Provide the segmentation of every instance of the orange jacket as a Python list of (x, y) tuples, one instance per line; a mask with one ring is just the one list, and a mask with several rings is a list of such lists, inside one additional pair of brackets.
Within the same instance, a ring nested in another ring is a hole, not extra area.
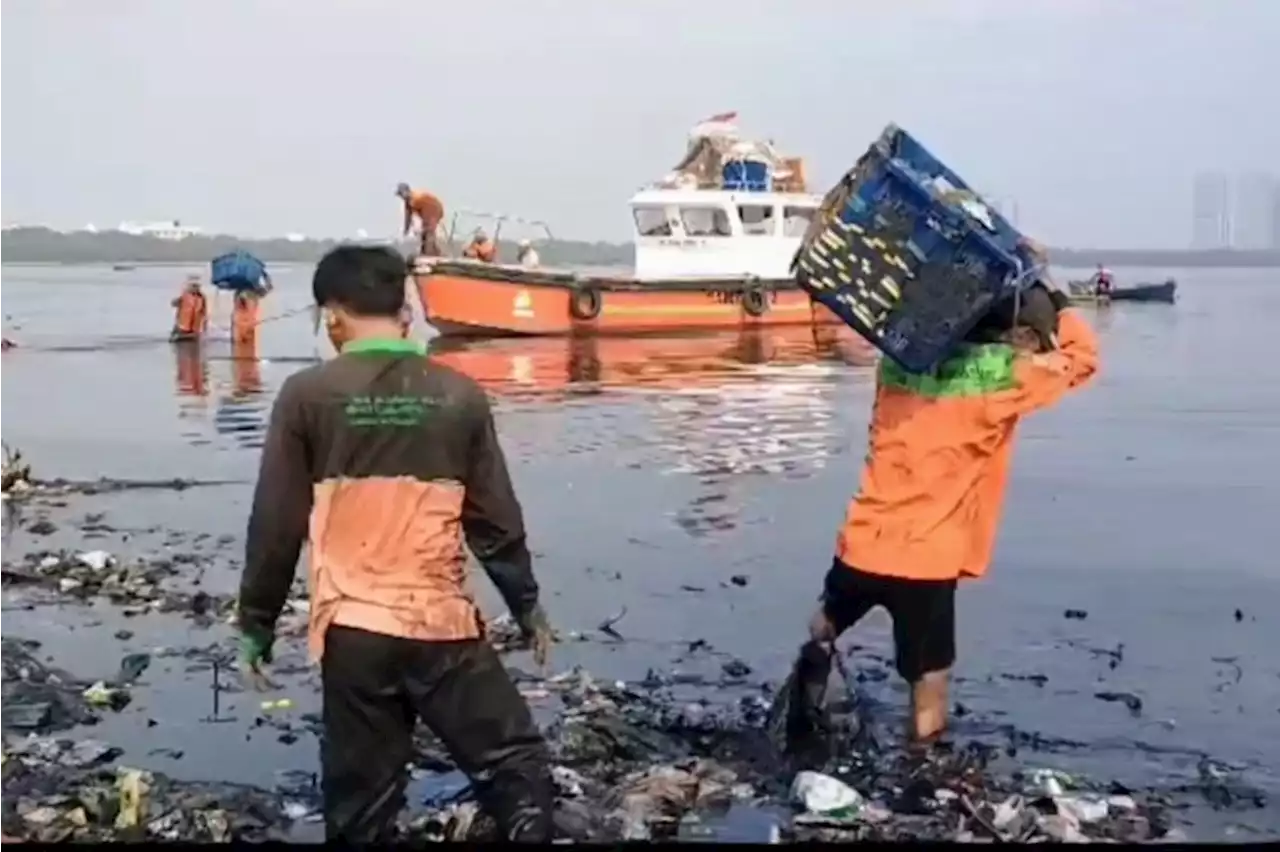
[(496, 244), (491, 240), (486, 239), (481, 241), (473, 241), (464, 249), (463, 256), (467, 258), (474, 259), (485, 262), (493, 262), (496, 256), (497, 250)]
[(208, 321), (206, 300), (202, 293), (191, 291), (185, 291), (173, 302), (177, 309), (175, 319), (176, 330), (184, 334), (203, 334), (207, 327)]
[(886, 359), (881, 362), (871, 423), (868, 454), (857, 495), (851, 501), (836, 545), (837, 557), (846, 564), (870, 573), (922, 580), (946, 580), (984, 575), (991, 557), (1006, 484), (1016, 426), (1022, 415), (1054, 404), (1070, 390), (1086, 383), (1096, 372), (1099, 360), (1096, 336), (1086, 322), (1073, 310), (1060, 313), (1059, 349), (1045, 354), (1017, 353), (1006, 344), (973, 345), (929, 374), (912, 375)]
[(259, 307), (258, 300), (254, 298), (249, 298), (243, 301), (237, 300), (233, 309), (232, 320), (232, 338), (238, 342), (248, 342), (255, 338), (259, 321)]
[(444, 206), (438, 197), (428, 192), (422, 191), (413, 191), (404, 204), (404, 223), (403, 230), (407, 233), (412, 225), (413, 216), (417, 216), (421, 224), (423, 233), (433, 233), (445, 216)]

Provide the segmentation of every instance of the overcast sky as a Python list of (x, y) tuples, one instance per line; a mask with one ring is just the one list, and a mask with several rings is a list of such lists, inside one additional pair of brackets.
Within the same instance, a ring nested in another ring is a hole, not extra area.
[(497, 211), (549, 221), (558, 236), (618, 240), (628, 236), (627, 197), (680, 159), (690, 125), (715, 112), (737, 109), (744, 129), (807, 159), (819, 192), (840, 175), (889, 121), (908, 128), (970, 182), (995, 195), (1016, 198), (1022, 228), (1056, 245), (1184, 247), (1189, 241), (1191, 185), (1197, 170), (1280, 170), (1280, 0), (467, 0), (3, 0), (2, 184), (4, 221), (73, 226), (171, 218), (221, 231), (258, 235), (388, 233), (400, 226), (393, 186), (401, 180), (436, 191), (450, 208)]

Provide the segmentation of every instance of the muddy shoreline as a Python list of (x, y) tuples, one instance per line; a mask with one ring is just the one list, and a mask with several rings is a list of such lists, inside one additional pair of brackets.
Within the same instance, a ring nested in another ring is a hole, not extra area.
[[(665, 839), (776, 842), (811, 839), (1106, 840), (1254, 839), (1265, 835), (1269, 796), (1230, 766), (1201, 754), (1194, 780), (1140, 788), (1052, 769), (1053, 755), (1088, 746), (982, 719), (960, 704), (952, 739), (923, 763), (897, 749), (899, 719), (881, 691), (891, 677), (888, 660), (849, 644), (843, 740), (836, 758), (812, 767), (781, 758), (766, 727), (775, 684), (742, 660), (699, 640), (679, 643), (639, 678), (615, 679), (607, 668), (564, 665), (548, 678), (533, 674), (504, 619), (494, 619), (492, 633), (546, 731), (556, 757), (558, 835), (571, 840)], [(153, 838), (203, 840), (316, 839), (319, 797), (313, 769), (283, 769), (270, 784), (230, 783), (187, 765), (175, 776), (164, 770), (183, 763), (182, 749), (140, 743), (176, 722), (149, 705), (152, 679), (169, 678), (192, 696), (186, 730), (212, 729), (298, 752), (301, 766), (313, 764), (320, 723), (314, 700), (317, 674), (301, 661), (306, 589), (297, 582), (281, 623), (281, 654), (272, 676), (283, 684), (278, 694), (255, 694), (237, 676), (228, 584), (237, 563), (233, 537), (164, 529), (124, 529), (114, 526), (109, 502), (140, 488), (184, 490), (203, 484), (183, 481), (139, 483), (105, 481), (38, 483), (6, 494), (6, 538), (21, 532), (26, 545), (4, 549), (4, 607), (10, 626), (4, 636), (4, 834), (30, 840)], [(469, 800), (465, 781), (428, 731), (420, 734), (403, 829), (412, 839), (478, 839), (492, 828)], [(55, 612), (57, 624), (79, 624), (77, 643), (113, 641), (122, 651), (112, 672), (82, 667), (73, 655), (22, 635), (23, 619)], [(628, 643), (627, 607), (593, 624), (562, 625), (555, 655), (562, 661), (578, 647), (617, 648)], [(137, 641), (155, 619), (186, 626), (186, 643), (162, 648)], [(1140, 697), (1101, 689), (1092, 699), (1141, 713)], [(803, 769), (819, 771), (827, 798), (794, 787)], [(96, 736), (129, 716), (144, 737)], [(1043, 689), (1045, 676), (1008, 671), (1001, 679)], [(1123, 661), (1123, 647), (1089, 649), (1113, 668)], [(748, 575), (726, 579), (726, 590), (750, 591)], [(1087, 622), (1087, 611), (1072, 608), (1062, 618)], [(108, 509), (84, 512), (84, 503), (95, 498)]]

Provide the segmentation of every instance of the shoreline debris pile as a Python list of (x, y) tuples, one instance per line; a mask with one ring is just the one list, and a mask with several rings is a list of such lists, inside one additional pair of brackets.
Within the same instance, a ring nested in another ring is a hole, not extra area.
[[(640, 840), (784, 842), (881, 840), (1020, 841), (1174, 841), (1183, 838), (1172, 817), (1197, 796), (1218, 809), (1264, 807), (1262, 795), (1234, 782), (1228, 771), (1209, 765), (1200, 784), (1144, 792), (1090, 784), (1047, 769), (1019, 770), (1013, 753), (988, 744), (941, 745), (925, 755), (903, 752), (856, 687), (878, 669), (844, 675), (851, 700), (839, 706), (837, 757), (802, 761), (781, 756), (770, 728), (774, 689), (749, 679), (751, 668), (737, 659), (727, 661), (719, 678), (653, 671), (639, 681), (598, 680), (579, 667), (545, 678), (512, 669), (513, 678), (544, 726), (554, 760), (557, 837), (577, 842)], [(206, 841), (297, 839), (291, 832), (318, 819), (319, 791), (313, 772), (286, 771), (274, 790), (231, 783), (179, 781), (138, 763), (142, 758), (74, 730), (128, 704), (133, 684), (164, 651), (127, 655), (110, 679), (84, 679), (36, 659), (39, 644), (10, 636), (3, 639), (3, 835), (25, 841), (160, 839)], [(231, 596), (174, 589), (204, 559), (194, 555), (117, 558), (104, 551), (41, 552), (4, 564), (4, 585), (47, 589), (66, 598), (104, 598), (130, 614), (184, 612), (210, 626), (232, 612)], [(410, 841), (487, 839), (495, 829), (466, 789), (409, 802), (401, 830)], [(279, 742), (307, 747), (323, 733), (320, 714), (287, 712), (291, 702), (261, 701), (262, 714), (246, 724), (278, 733)], [(440, 742), (421, 726), (414, 739), (413, 776), (431, 789), (444, 788), (457, 769)], [(207, 648), (175, 653), (212, 667), (216, 722), (218, 709), (219, 675), (233, 667), (234, 641), (223, 636)], [(298, 578), (278, 632), (283, 643), (300, 644), (308, 615), (304, 580)], [(488, 639), (503, 652), (525, 646), (511, 619), (497, 618), (488, 624)], [(595, 629), (616, 643), (624, 610)], [(314, 670), (279, 665), (274, 675), (314, 677)], [(563, 632), (558, 641), (590, 641), (581, 633)]]
[(54, 551), (35, 551), (24, 554), (21, 562), (5, 562), (0, 573), (4, 586), (28, 586), (56, 592), (60, 595), (78, 599), (102, 598), (122, 607), (124, 616), (136, 616), (151, 612), (186, 613), (193, 617), (209, 619), (227, 617), (234, 605), (233, 596), (206, 592), (198, 589), (184, 590), (165, 588), (168, 580), (187, 578), (194, 556), (187, 554), (122, 561), (104, 550), (82, 552)]
[(44, 665), (34, 655), (40, 643), (5, 636), (0, 642), (0, 654), (3, 658), (3, 682), (0, 709), (4, 731), (47, 731), (66, 730), (79, 725), (95, 724), (99, 719), (83, 693), (92, 685), (62, 670)]
[(13, 449), (4, 443), (3, 448), (3, 467), (0, 476), (0, 491), (7, 500), (11, 493), (19, 495), (32, 488), (32, 478), (30, 465), (23, 462), (21, 452)]
[[(555, 822), (559, 838), (581, 842), (715, 839), (720, 832), (756, 842), (888, 840), (1022, 841), (1051, 840), (1067, 842), (1181, 840), (1182, 834), (1172, 826), (1170, 802), (1158, 796), (1143, 797), (1122, 788), (1093, 792), (1066, 775), (1048, 770), (1000, 775), (989, 766), (995, 750), (975, 743), (962, 749), (939, 748), (925, 757), (876, 746), (873, 739), (859, 738), (861, 751), (841, 749), (841, 756), (816, 769), (794, 771), (772, 748), (762, 723), (769, 704), (763, 695), (745, 696), (734, 709), (718, 709), (704, 703), (683, 704), (640, 684), (598, 684), (583, 672), (574, 670), (546, 683), (557, 690), (564, 707), (547, 730), (556, 763), (554, 773), (558, 792)], [(492, 840), (494, 827), (466, 792), (405, 823), (405, 839)]]
[[(741, 688), (733, 701), (686, 700), (676, 685), (655, 677), (634, 683), (598, 681), (577, 667), (546, 679), (512, 670), (519, 686), (551, 720), (544, 727), (553, 755), (556, 790), (555, 826), (559, 839), (580, 842), (657, 840), (787, 842), (880, 840), (1119, 842), (1174, 841), (1184, 837), (1173, 825), (1174, 801), (1167, 795), (1090, 785), (1051, 769), (1020, 771), (997, 765), (1002, 753), (989, 745), (941, 746), (924, 755), (885, 745), (869, 719), (841, 727), (858, 733), (817, 766), (799, 766), (777, 753), (767, 728), (772, 696), (767, 689)], [(3, 833), (8, 837), (32, 841), (156, 839), (208, 841), (288, 839), (298, 823), (316, 822), (320, 795), (311, 773), (306, 784), (281, 782), (275, 790), (215, 781), (189, 782), (118, 764), (122, 751), (98, 740), (49, 737), (49, 732), (96, 721), (93, 688), (122, 689), (145, 670), (147, 660), (126, 658), (117, 677), (86, 687), (86, 682), (35, 660), (36, 643), (4, 639)], [(418, 841), (491, 839), (494, 827), (465, 788), (442, 801), (411, 802), (400, 823), (404, 839)], [(415, 775), (434, 777), (455, 768), (435, 738), (422, 728), (415, 740)], [(268, 714), (252, 723), (320, 735), (322, 722), (318, 714)], [(36, 712), (9, 709), (30, 707), (36, 698), (56, 709)]]

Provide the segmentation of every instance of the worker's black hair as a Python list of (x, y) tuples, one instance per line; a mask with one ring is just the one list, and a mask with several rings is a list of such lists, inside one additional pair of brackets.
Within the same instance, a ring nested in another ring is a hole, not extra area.
[(405, 303), (405, 280), (408, 274), (408, 266), (402, 255), (390, 248), (377, 246), (342, 245), (331, 250), (319, 262), (313, 276), (313, 294), (316, 304), (322, 307), (339, 306), (359, 316), (398, 318)]
[(994, 305), (965, 336), (966, 341), (972, 343), (988, 343), (1000, 341), (1016, 325), (1016, 316), (1014, 310), (1014, 298), (1008, 298)]
[(1033, 285), (1017, 296), (1009, 296), (994, 305), (965, 336), (966, 341), (972, 343), (989, 343), (1004, 341), (1010, 332), (1019, 327), (1027, 328), (1040, 332), (1044, 330), (1057, 328), (1057, 307), (1045, 286)]

